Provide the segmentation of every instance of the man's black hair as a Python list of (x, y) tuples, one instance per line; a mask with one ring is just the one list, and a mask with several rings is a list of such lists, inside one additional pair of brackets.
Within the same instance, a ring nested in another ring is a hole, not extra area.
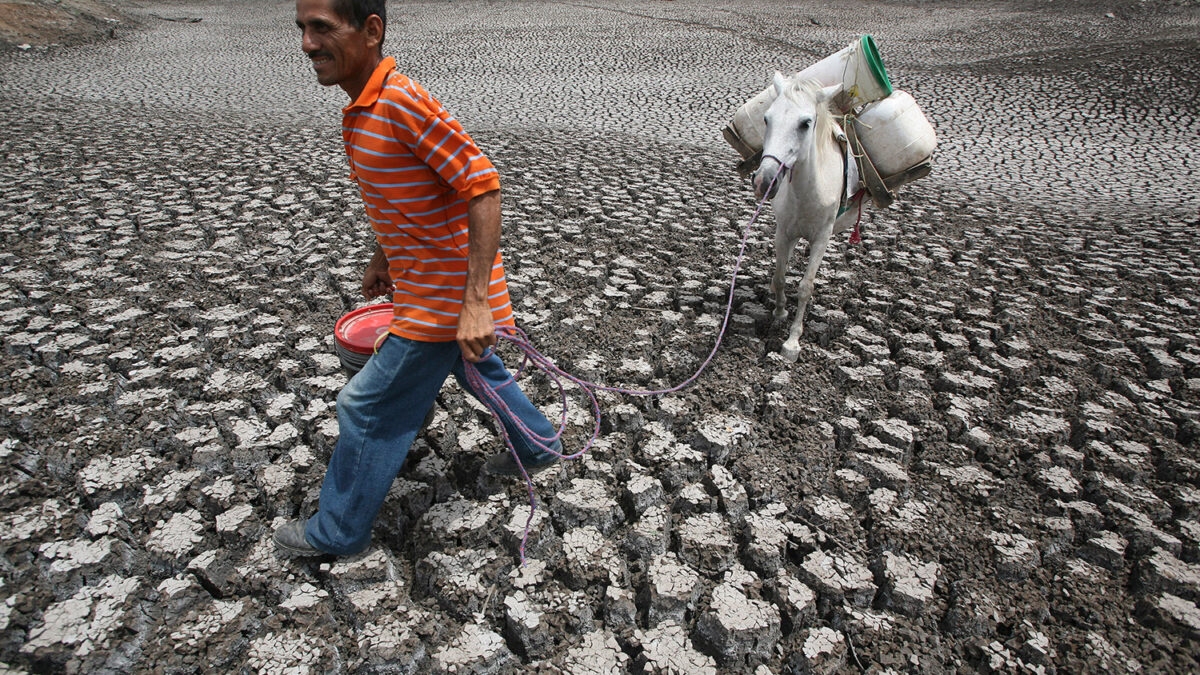
[[(334, 0), (332, 6), (334, 11), (343, 19), (351, 23), (358, 31), (363, 28), (368, 17), (373, 14), (379, 16), (383, 24), (385, 34), (387, 25), (386, 8), (386, 0)], [(382, 54), (382, 37), (381, 35), (380, 52)]]

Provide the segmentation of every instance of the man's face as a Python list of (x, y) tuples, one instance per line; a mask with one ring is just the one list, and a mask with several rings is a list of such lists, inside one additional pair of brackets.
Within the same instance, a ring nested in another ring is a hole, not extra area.
[(326, 86), (339, 85), (354, 97), (369, 79), (377, 60), (379, 42), (368, 28), (356, 29), (351, 22), (339, 16), (332, 8), (332, 0), (296, 0), (296, 22), (302, 33), (302, 49), (311, 60), (319, 83)]

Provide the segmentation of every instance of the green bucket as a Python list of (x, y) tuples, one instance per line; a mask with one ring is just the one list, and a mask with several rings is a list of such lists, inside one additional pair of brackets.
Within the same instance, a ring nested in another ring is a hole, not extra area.
[(884, 97), (889, 96), (893, 93), (893, 88), (872, 35), (866, 34), (860, 37), (860, 48), (872, 75), (885, 92)]

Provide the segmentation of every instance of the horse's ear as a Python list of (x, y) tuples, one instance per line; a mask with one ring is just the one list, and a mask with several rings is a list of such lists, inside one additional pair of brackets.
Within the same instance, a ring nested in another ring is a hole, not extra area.
[(831, 100), (838, 91), (840, 91), (843, 85), (839, 84), (820, 88), (818, 103), (827, 102)]
[(785, 80), (783, 74), (776, 70), (773, 77), (773, 85), (775, 89), (776, 97), (783, 93), (785, 86)]

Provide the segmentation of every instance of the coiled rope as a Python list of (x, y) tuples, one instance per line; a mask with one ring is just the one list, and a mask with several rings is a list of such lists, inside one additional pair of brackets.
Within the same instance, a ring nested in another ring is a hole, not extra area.
[[(545, 436), (537, 435), (514, 414), (495, 388), (486, 382), (473, 363), (463, 362), (467, 381), (494, 418), (508, 451), (516, 463), (526, 484), (530, 502), (530, 511), (527, 518), (519, 550), (522, 567), (526, 564), (525, 550), (536, 507), (535, 491), (532, 480), (520, 459), (503, 421), (508, 418), (537, 449), (554, 455), (561, 459), (576, 459), (590, 450), (599, 434), (601, 423), (601, 413), (595, 392), (601, 391), (638, 396), (664, 395), (682, 390), (692, 384), (702, 373), (713, 359), (725, 335), (733, 305), (734, 291), (751, 231), (771, 193), (772, 187), (786, 171), (780, 171), (774, 176), (745, 227), (733, 273), (723, 321), (712, 350), (694, 374), (678, 385), (662, 390), (635, 390), (601, 385), (584, 380), (564, 371), (533, 346), (527, 334), (517, 327), (496, 326), (497, 346), (502, 342), (514, 346), (522, 355), (522, 363), (513, 379), (519, 378), (528, 365), (542, 371), (555, 383), (562, 407), (560, 423), (553, 435)], [(566, 427), (567, 399), (564, 381), (572, 383), (584, 391), (590, 403), (594, 421), (591, 437), (582, 449), (576, 453), (564, 454), (553, 448)]]

